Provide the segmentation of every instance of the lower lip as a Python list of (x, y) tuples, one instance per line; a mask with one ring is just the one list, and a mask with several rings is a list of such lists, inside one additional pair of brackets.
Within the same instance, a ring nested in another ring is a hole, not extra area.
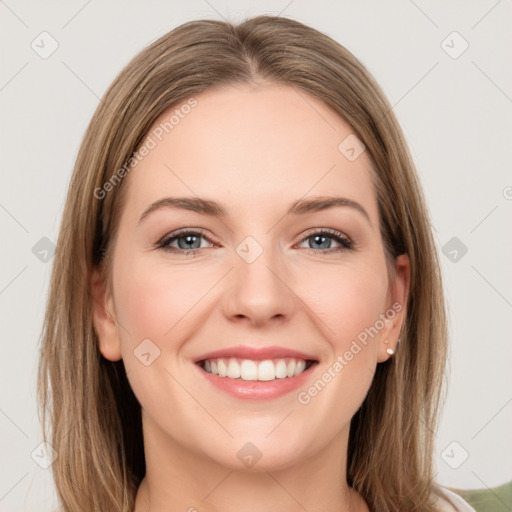
[(238, 398), (253, 400), (254, 399), (271, 399), (279, 397), (291, 392), (303, 386), (314, 370), (318, 363), (313, 363), (309, 368), (297, 376), (275, 379), (271, 381), (264, 381), (244, 380), (240, 378), (235, 379), (227, 377), (222, 377), (205, 371), (199, 365), (195, 364), (201, 374), (213, 385), (219, 389), (232, 395)]

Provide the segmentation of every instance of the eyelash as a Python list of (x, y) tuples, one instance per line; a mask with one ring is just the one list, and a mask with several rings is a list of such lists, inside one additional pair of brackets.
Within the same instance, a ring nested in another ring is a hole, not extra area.
[[(304, 248), (309, 252), (322, 255), (329, 255), (329, 254), (353, 250), (355, 245), (353, 241), (338, 231), (327, 228), (309, 233), (298, 242), (301, 243), (315, 236), (321, 236), (328, 235), (328, 238), (334, 239), (342, 246), (324, 250), (316, 250), (312, 248)], [(165, 250), (174, 253), (179, 253), (185, 256), (191, 255), (196, 257), (204, 248), (200, 248), (188, 250), (171, 247), (168, 245), (178, 239), (182, 238), (186, 235), (200, 236), (211, 242), (208, 236), (200, 229), (194, 230), (184, 229), (173, 233), (169, 236), (156, 243), (156, 248)]]

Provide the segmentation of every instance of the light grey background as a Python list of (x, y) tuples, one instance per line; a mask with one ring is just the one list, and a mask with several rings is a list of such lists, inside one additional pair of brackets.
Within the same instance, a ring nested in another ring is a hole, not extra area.
[[(269, 13), (292, 17), (325, 32), (351, 50), (368, 68), (385, 91), (404, 130), (425, 189), (441, 256), (451, 322), (450, 390), (437, 436), (437, 479), (443, 484), (463, 488), (493, 487), (512, 479), (512, 336), (512, 288), (510, 220), (512, 205), (511, 147), (512, 123), (512, 33), (510, 0), (462, 1), (278, 1), (97, 1), (47, 2), (0, 0), (0, 52), (1, 163), (0, 218), (2, 229), (2, 264), (0, 268), (0, 297), (2, 328), (0, 419), (1, 447), (0, 511), (48, 510), (56, 504), (50, 469), (42, 469), (30, 456), (42, 440), (35, 406), (35, 381), (40, 333), (52, 260), (42, 261), (41, 240), (44, 236), (56, 243), (67, 187), (81, 139), (101, 96), (122, 67), (143, 47), (184, 21), (202, 18), (240, 20), (248, 16)], [(44, 60), (30, 45), (51, 49), (51, 38), (41, 42), (43, 30), (59, 43), (56, 51)], [(441, 250), (454, 236), (467, 247), (466, 255), (455, 245)], [(455, 59), (465, 42), (452, 32), (457, 31), (470, 47)]]

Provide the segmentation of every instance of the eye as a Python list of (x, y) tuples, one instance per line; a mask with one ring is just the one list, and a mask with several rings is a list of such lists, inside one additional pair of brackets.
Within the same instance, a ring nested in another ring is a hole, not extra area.
[[(202, 248), (209, 247), (213, 244), (201, 245), (201, 239), (210, 241), (209, 239), (201, 230), (193, 231), (189, 229), (177, 232), (157, 243), (157, 247), (174, 252), (182, 252), (183, 254), (194, 253), (198, 253)], [(178, 244), (176, 245), (171, 244)]]
[[(349, 250), (353, 249), (353, 242), (339, 231), (328, 229), (322, 229), (309, 234), (309, 235), (302, 239), (302, 243), (310, 241), (306, 249), (321, 253), (329, 253)], [(332, 240), (333, 240), (340, 246), (332, 248)], [(322, 249), (318, 251), (314, 249)]]
[[(209, 237), (200, 229), (194, 230), (187, 228), (174, 233), (157, 242), (156, 247), (172, 252), (178, 253), (184, 255), (198, 255), (202, 249), (214, 246)], [(338, 231), (330, 229), (323, 229), (312, 232), (302, 239), (301, 244), (310, 240), (308, 247), (305, 248), (318, 254), (339, 252), (354, 249), (354, 243), (347, 237)], [(333, 248), (332, 243), (333, 239), (338, 246)], [(202, 245), (201, 240), (207, 241), (206, 245)]]

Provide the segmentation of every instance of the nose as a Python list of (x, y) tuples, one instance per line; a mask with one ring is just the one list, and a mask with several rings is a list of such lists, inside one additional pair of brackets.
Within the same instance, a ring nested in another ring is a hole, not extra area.
[(251, 262), (251, 258), (246, 258), (242, 251), (234, 254), (234, 268), (227, 278), (224, 307), (226, 316), (232, 321), (245, 322), (253, 326), (261, 327), (268, 323), (283, 323), (292, 317), (296, 302), (290, 275), (278, 253), (266, 247), (256, 259)]

